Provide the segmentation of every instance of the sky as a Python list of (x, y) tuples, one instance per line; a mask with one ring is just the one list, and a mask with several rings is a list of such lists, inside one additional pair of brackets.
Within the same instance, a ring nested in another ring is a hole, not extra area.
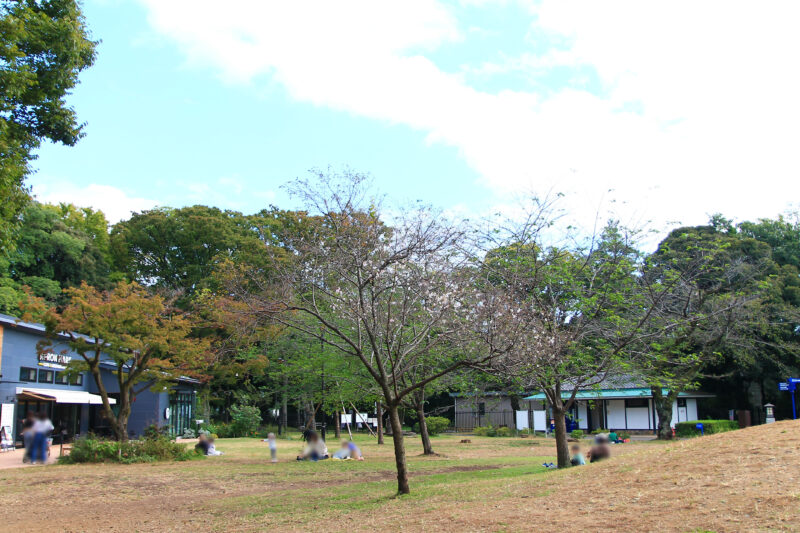
[(717, 1), (476, 0), (332, 1), (202, 0), (84, 0), (84, 13), (93, 37), (99, 41), (96, 64), (81, 75), (81, 83), (68, 99), (86, 124), (85, 137), (74, 147), (43, 145), (29, 182), (39, 200), (102, 208), (112, 222), (153, 206), (213, 205), (250, 214), (268, 206), (297, 207), (280, 186), (314, 168), (347, 168), (372, 174), (379, 189), (394, 201), (421, 201), (455, 214), (476, 217), (510, 208), (521, 195), (565, 193), (562, 205), (579, 221), (593, 220), (599, 212), (631, 224), (662, 230), (676, 224), (701, 224), (714, 212), (739, 220), (771, 217), (798, 206), (800, 198), (800, 33), (796, 29), (800, 6), (796, 0), (763, 2)]

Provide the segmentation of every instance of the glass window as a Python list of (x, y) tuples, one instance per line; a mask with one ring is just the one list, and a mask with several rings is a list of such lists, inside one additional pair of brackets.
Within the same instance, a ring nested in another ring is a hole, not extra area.
[(83, 385), (83, 374), (79, 374), (72, 376), (72, 377), (69, 382), (70, 385), (74, 385), (81, 386)]
[(31, 368), (22, 367), (20, 370), (20, 381), (27, 382), (35, 382), (37, 377), (37, 369)]
[(634, 399), (626, 399), (626, 408), (645, 408), (649, 407), (648, 398), (636, 398)]
[(53, 383), (54, 379), (54, 371), (41, 369), (40, 368), (38, 376), (38, 383)]
[(69, 380), (65, 372), (56, 372), (55, 379), (55, 383), (58, 384), (67, 385), (69, 384)]
[(684, 398), (678, 398), (677, 401), (677, 406), (680, 407), (686, 407), (686, 399)]

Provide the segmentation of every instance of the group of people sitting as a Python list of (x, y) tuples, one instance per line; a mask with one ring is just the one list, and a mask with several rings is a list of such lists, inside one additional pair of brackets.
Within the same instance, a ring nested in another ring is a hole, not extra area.
[(308, 430), (303, 433), (303, 437), (306, 443), (302, 453), (296, 457), (298, 461), (302, 461), (306, 460), (315, 461), (330, 459), (346, 460), (351, 459), (360, 461), (364, 459), (360, 449), (354, 442), (345, 440), (341, 441), (341, 447), (331, 455), (329, 455), (327, 447), (324, 441), (316, 431), (312, 430)]
[(595, 462), (612, 457), (609, 445), (609, 439), (606, 435), (600, 434), (595, 437), (595, 442), (587, 453), (586, 458), (585, 459), (578, 444), (574, 444), (571, 448), (572, 453), (570, 462), (572, 466), (578, 466), (585, 465), (587, 459), (591, 462)]
[(218, 456), (224, 453), (215, 449), (215, 441), (214, 437), (201, 433), (198, 439), (198, 443), (196, 444), (195, 449), (200, 453), (207, 456)]

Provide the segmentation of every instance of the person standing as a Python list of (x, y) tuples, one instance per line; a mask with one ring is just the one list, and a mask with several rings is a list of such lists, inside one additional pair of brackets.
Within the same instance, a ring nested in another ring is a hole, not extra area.
[(33, 428), (36, 418), (33, 411), (29, 411), (22, 422), (22, 436), (24, 447), (23, 463), (29, 463), (32, 459), (32, 455), (34, 435)]
[(272, 463), (278, 463), (277, 456), (277, 446), (276, 437), (274, 433), (270, 432), (267, 439), (268, 445), (270, 450), (271, 460)]
[(33, 425), (33, 431), (34, 435), (33, 440), (32, 465), (38, 461), (42, 464), (46, 464), (47, 460), (48, 442), (49, 435), (53, 431), (54, 427), (52, 423), (45, 412), (39, 412)]

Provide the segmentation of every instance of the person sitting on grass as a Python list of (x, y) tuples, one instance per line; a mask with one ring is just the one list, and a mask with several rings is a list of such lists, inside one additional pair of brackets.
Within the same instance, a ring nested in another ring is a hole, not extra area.
[(586, 464), (583, 455), (580, 450), (580, 445), (573, 445), (571, 449), (572, 453), (571, 459), (570, 461), (572, 466), (581, 466)]
[(211, 456), (218, 456), (223, 454), (223, 452), (216, 450), (215, 445), (215, 441), (214, 437), (209, 437), (207, 443), (208, 441), (208, 448), (206, 452), (206, 455)]
[(208, 439), (205, 433), (201, 433), (199, 436), (198, 441), (195, 447), (195, 450), (203, 455), (208, 455), (209, 446), (210, 446)]
[(351, 441), (343, 440), (341, 443), (341, 448), (334, 453), (332, 457), (336, 459), (352, 459), (361, 461), (365, 460), (360, 450), (356, 444)]
[(297, 461), (306, 460), (317, 461), (327, 459), (329, 458), (328, 451), (325, 443), (315, 431), (311, 430), (305, 434), (306, 438), (306, 445), (302, 454), (297, 456)]
[(611, 456), (610, 448), (608, 445), (608, 438), (604, 435), (598, 435), (595, 439), (595, 444), (591, 448), (588, 454), (589, 459), (591, 463), (610, 458)]
[(609, 441), (612, 443), (618, 443), (622, 442), (619, 438), (617, 433), (615, 431), (611, 431), (608, 436)]

